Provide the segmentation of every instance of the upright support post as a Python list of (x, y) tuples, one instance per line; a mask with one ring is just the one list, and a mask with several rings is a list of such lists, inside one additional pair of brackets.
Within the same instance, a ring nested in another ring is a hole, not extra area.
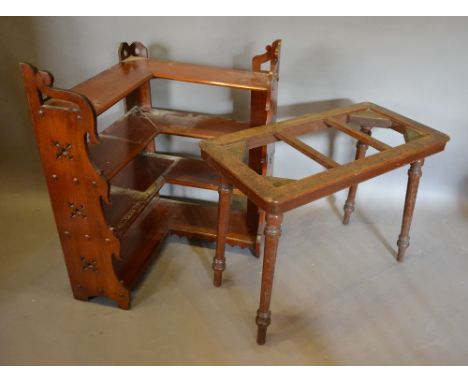
[(410, 241), (409, 233), (411, 225), (420, 179), (422, 175), (422, 167), (424, 163), (424, 159), (422, 159), (412, 163), (408, 172), (408, 180), (402, 224), (401, 232), (397, 242), (398, 248), (397, 261), (402, 262), (404, 258), (406, 250), (409, 247)]
[[(150, 81), (147, 81), (132, 92), (125, 98), (125, 110), (126, 112), (136, 106), (143, 110), (149, 111), (152, 107), (152, 103)], [(140, 42), (133, 42), (130, 46), (127, 42), (122, 42), (119, 47), (118, 54), (120, 63), (125, 60), (143, 58), (143, 59), (148, 58), (148, 49)], [(144, 150), (148, 152), (155, 152), (156, 148), (154, 140), (152, 140)]]
[[(266, 52), (252, 58), (252, 71), (262, 71), (261, 66), (265, 63), (270, 62), (270, 68), (269, 72), (272, 77), (271, 88), (267, 91), (251, 91), (251, 106), (250, 127), (259, 126), (275, 122), (277, 109), (277, 96), (279, 76), (279, 69), (281, 45), (281, 40), (277, 40), (266, 47)], [(249, 166), (258, 173), (264, 176), (272, 175), (274, 148), (273, 144), (267, 146), (263, 146), (250, 150), (249, 155)], [(257, 236), (255, 247), (252, 251), (257, 258), (260, 254), (260, 247), (265, 219), (265, 213), (259, 210), (255, 204), (248, 200), (247, 203), (247, 224), (251, 233)]]

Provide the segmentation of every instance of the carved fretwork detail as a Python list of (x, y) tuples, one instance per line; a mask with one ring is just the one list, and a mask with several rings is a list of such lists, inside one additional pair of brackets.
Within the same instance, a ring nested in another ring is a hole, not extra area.
[(82, 256), (80, 257), (82, 265), (82, 269), (85, 271), (90, 270), (94, 272), (97, 272), (97, 267), (96, 260), (94, 259), (89, 260)]
[(126, 59), (130, 57), (148, 57), (148, 53), (147, 49), (142, 43), (138, 42), (133, 42), (133, 43), (129, 45), (128, 43), (124, 42), (120, 44), (119, 51), (119, 58), (121, 61)]
[(62, 145), (57, 141), (53, 141), (53, 143), (57, 150), (56, 155), (56, 159), (62, 158), (63, 157), (68, 159), (69, 160), (73, 160), (73, 156), (71, 153), (72, 144), (68, 144)]
[(78, 206), (71, 202), (68, 202), (68, 205), (71, 210), (71, 218), (82, 217), (80, 218), (87, 219), (87, 215), (85, 213), (85, 207), (82, 205)]

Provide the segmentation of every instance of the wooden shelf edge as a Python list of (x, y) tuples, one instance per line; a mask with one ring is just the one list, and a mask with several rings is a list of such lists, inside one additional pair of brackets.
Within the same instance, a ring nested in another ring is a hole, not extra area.
[[(132, 288), (140, 281), (147, 270), (147, 265), (158, 256), (158, 249), (168, 235), (173, 234), (180, 236), (214, 242), (216, 238), (217, 222), (217, 203), (203, 202), (198, 203), (163, 197), (157, 197), (152, 200), (141, 215), (135, 221), (121, 239), (121, 253), (122, 261), (114, 260), (114, 266), (117, 276), (127, 287)], [(230, 221), (230, 227), (227, 237), (227, 243), (232, 246), (238, 246), (242, 248), (247, 248), (253, 251), (257, 240), (257, 236), (246, 232), (246, 211), (237, 207), (232, 209)]]
[(158, 195), (159, 191), (165, 183), (165, 175), (174, 166), (175, 162), (171, 160), (143, 155), (138, 155), (111, 181), (111, 188), (110, 203), (103, 206), (107, 222), (113, 231), (115, 236), (122, 237), (124, 234), (152, 200)]
[(246, 90), (265, 91), (270, 90), (272, 79), (271, 73), (266, 72), (230, 69), (196, 64), (184, 63), (151, 59), (145, 59), (149, 71), (153, 74), (154, 78), (158, 78), (170, 80), (216, 86), (226, 87)]
[[(117, 277), (127, 288), (132, 289), (141, 281), (148, 268), (149, 263), (157, 256), (157, 249), (164, 241), (169, 232), (169, 228), (168, 224), (163, 224), (170, 219), (170, 210), (167, 205), (155, 198), (147, 207), (144, 213), (140, 215), (131, 227), (121, 239), (121, 260), (114, 260), (114, 267)], [(154, 224), (156, 220), (159, 224)]]
[(97, 115), (101, 114), (137, 88), (152, 79), (156, 78), (201, 84), (256, 91), (267, 91), (271, 88), (272, 78), (271, 73), (253, 71), (229, 69), (209, 66), (151, 59), (139, 59), (135, 60), (125, 60), (105, 70), (93, 77), (69, 89), (86, 97), (91, 103)]
[(142, 116), (138, 109), (134, 108), (128, 112), (121, 118), (113, 123), (107, 128), (99, 134), (100, 140), (99, 144), (88, 143), (88, 149), (89, 157), (96, 167), (103, 171), (104, 176), (110, 180), (133, 159), (154, 139), (158, 132), (157, 128), (152, 123)]
[(144, 62), (132, 61), (131, 62), (119, 63), (105, 70), (93, 77), (73, 87), (70, 90), (85, 96), (90, 101), (94, 108), (97, 116), (101, 114), (141, 85), (150, 80), (153, 76), (146, 66)]
[(153, 108), (150, 112), (145, 112), (145, 116), (151, 120), (158, 128), (160, 134), (172, 135), (198, 139), (207, 139), (230, 133), (236, 132), (250, 128), (250, 123), (237, 121), (229, 118), (213, 115), (175, 110)]
[[(196, 158), (189, 158), (172, 154), (158, 153), (144, 153), (143, 155), (155, 158), (158, 160), (170, 160), (174, 162), (174, 164), (170, 170), (164, 175), (166, 183), (188, 187), (217, 191), (219, 186), (219, 175), (206, 161)], [(236, 188), (232, 191), (236, 195), (244, 195)]]
[[(175, 211), (174, 215), (175, 217), (170, 224), (170, 229), (171, 233), (181, 236), (215, 242), (217, 234), (217, 203), (211, 202), (196, 203), (188, 201), (182, 201), (178, 199), (166, 198), (160, 198), (167, 203), (171, 203)], [(253, 249), (257, 239), (256, 235), (247, 231), (246, 217), (246, 212), (244, 208), (232, 207), (230, 215), (227, 239), (228, 244), (245, 248)]]

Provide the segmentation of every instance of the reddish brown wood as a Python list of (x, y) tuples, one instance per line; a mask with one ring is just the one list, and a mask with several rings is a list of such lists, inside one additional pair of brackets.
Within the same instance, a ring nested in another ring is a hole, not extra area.
[[(150, 82), (149, 79), (147, 82), (141, 85), (135, 90), (128, 94), (125, 100), (125, 109), (128, 111), (136, 106), (143, 110), (151, 110), (152, 105)], [(119, 61), (131, 60), (140, 57), (148, 59), (148, 50), (141, 42), (134, 42), (131, 44), (124, 42), (121, 43), (118, 51)], [(145, 151), (150, 152), (155, 152), (156, 149), (154, 139), (152, 139), (145, 148)]]
[(110, 179), (114, 176), (126, 165), (142, 151), (154, 138), (157, 134), (158, 130), (152, 122), (142, 117), (143, 115), (138, 108), (134, 108), (123, 117), (104, 130), (100, 135), (100, 140), (99, 144), (89, 144), (88, 149), (90, 158), (97, 168), (101, 169), (106, 177)]
[(249, 124), (225, 118), (204, 114), (171, 110), (153, 109), (147, 116), (159, 129), (161, 134), (173, 135), (201, 139), (207, 139), (242, 130), (249, 128)]
[(314, 160), (326, 168), (332, 168), (340, 166), (338, 163), (316, 150), (294, 137), (289, 135), (280, 129), (275, 132), (275, 137), (277, 137), (310, 158)]
[[(181, 236), (185, 236), (189, 238), (194, 238), (211, 242), (216, 242), (217, 234), (217, 212), (218, 210), (217, 203), (205, 202), (207, 203), (191, 202), (188, 200), (178, 200), (174, 198), (166, 198), (163, 200), (170, 201), (173, 205), (173, 219), (171, 223), (171, 233)], [(230, 211), (228, 232), (226, 239), (227, 244), (250, 249), (255, 242), (255, 236), (252, 236), (245, 225), (246, 217), (246, 213), (244, 208), (233, 201)]]
[(217, 68), (210, 66), (182, 63), (170, 61), (153, 60), (149, 60), (145, 62), (148, 69), (153, 75), (154, 78), (159, 78), (164, 79), (226, 87), (248, 90), (269, 91), (271, 84), (271, 78), (269, 73), (262, 73), (221, 68)]
[(265, 242), (262, 277), (261, 285), (259, 310), (257, 310), (256, 323), (258, 327), (257, 332), (257, 343), (262, 346), (265, 342), (267, 329), (271, 322), (271, 317), (270, 306), (272, 291), (276, 258), (278, 244), (281, 233), (281, 225), (283, 218), (282, 214), (275, 215), (273, 214), (266, 214), (265, 238)]
[[(148, 59), (147, 49), (141, 43), (135, 42), (131, 44), (123, 43), (119, 50), (120, 63), (69, 90), (64, 90), (53, 87), (53, 78), (48, 72), (39, 72), (29, 64), (21, 64), (28, 100), (55, 216), (74, 296), (81, 301), (97, 295), (106, 296), (116, 301), (121, 308), (130, 308), (130, 290), (149, 264), (154, 249), (171, 233), (215, 242), (217, 234), (217, 204), (161, 198), (158, 191), (166, 183), (216, 190), (220, 184), (216, 171), (201, 160), (154, 154), (154, 139), (159, 133), (196, 138), (209, 138), (248, 128), (250, 124), (219, 117), (193, 113), (151, 109), (150, 79), (159, 78), (251, 90), (259, 94), (270, 93), (274, 86), (272, 72), (232, 70)], [(226, 242), (253, 250), (257, 244), (256, 234), (252, 234), (249, 229), (244, 196), (240, 195), (244, 202), (233, 203)], [(127, 113), (99, 134), (96, 127), (96, 117), (124, 98)], [(285, 184), (283, 179), (269, 178), (269, 184)]]
[[(21, 64), (22, 71), (39, 149), (52, 205), (74, 296), (78, 299), (85, 300), (92, 296), (103, 295), (115, 300), (121, 308), (128, 309), (130, 305), (130, 290), (117, 278), (113, 268), (113, 258), (120, 258), (120, 243), (108, 226), (103, 213), (101, 202), (109, 203), (109, 186), (107, 181), (94, 166), (88, 157), (86, 135), (90, 136), (91, 141), (97, 144), (96, 119), (94, 111), (87, 99), (78, 94), (53, 88), (53, 79), (48, 73), (39, 71), (27, 64)], [(50, 104), (43, 104), (45, 96), (67, 101)]]
[(152, 73), (147, 70), (145, 63), (142, 58), (141, 60), (127, 61), (119, 63), (91, 78), (77, 85), (70, 90), (86, 97), (92, 105), (97, 115), (99, 115), (153, 78)]
[[(253, 90), (251, 93), (251, 102), (250, 127), (259, 126), (275, 122), (277, 109), (277, 99), (281, 46), (281, 40), (276, 40), (270, 45), (266, 46), (266, 52), (252, 58), (252, 70), (263, 74), (262, 65), (268, 63), (270, 66), (267, 72), (272, 78), (271, 86), (264, 92)], [(274, 145), (263, 145), (251, 149), (249, 152), (249, 166), (256, 172), (264, 176), (273, 176), (273, 171), (274, 149)], [(259, 256), (265, 217), (264, 211), (258, 209), (257, 205), (248, 200), (247, 210), (248, 222), (249, 228), (253, 234), (257, 235), (257, 241), (255, 246), (254, 255)]]
[(225, 268), (225, 246), (228, 226), (230, 205), (232, 190), (232, 186), (221, 180), (218, 191), (219, 193), (218, 214), (217, 221), (218, 221), (217, 228), (216, 251), (212, 266), (214, 273), (213, 283), (217, 287), (221, 286), (222, 280), (222, 274)]
[(334, 118), (325, 118), (325, 123), (330, 126), (334, 127), (343, 132), (357, 139), (358, 139), (364, 143), (373, 147), (380, 151), (387, 150), (391, 148), (390, 146), (373, 138), (370, 136), (353, 129), (349, 125), (345, 124)]
[(421, 176), (422, 176), (422, 166), (425, 160), (421, 159), (411, 164), (408, 174), (408, 181), (404, 209), (401, 232), (397, 241), (398, 249), (397, 260), (402, 262), (409, 244), (410, 237), (409, 236), (409, 232), (414, 211), (417, 193)]
[[(128, 111), (134, 107), (139, 106), (140, 108), (150, 110), (152, 106), (151, 98), (151, 94), (150, 83), (148, 79), (144, 84), (140, 85), (137, 89), (128, 94), (125, 101), (126, 107), (126, 111)], [(118, 54), (120, 62), (127, 60), (131, 60), (138, 57), (148, 58), (148, 51), (146, 47), (139, 42), (134, 42), (131, 44), (124, 42), (120, 44)]]
[[(358, 185), (356, 184), (350, 187), (349, 190), (347, 199), (343, 208), (344, 210), (343, 224), (349, 224), (350, 217), (355, 207), (355, 201)], [(358, 141), (356, 145), (356, 151), (355, 160), (358, 160), (364, 158), (367, 150), (368, 149), (368, 145), (362, 141)], [(364, 126), (361, 128), (361, 132), (370, 136), (371, 134), (371, 128)]]
[[(371, 103), (363, 103), (268, 125), (226, 135), (200, 143), (202, 155), (220, 174), (230, 184), (236, 187), (267, 214), (267, 225), (265, 229), (265, 247), (260, 304), (256, 320), (258, 327), (257, 342), (261, 344), (265, 343), (267, 328), (271, 320), (271, 315), (269, 310), (275, 263), (282, 213), (333, 193), (344, 188), (351, 187), (348, 202), (354, 202), (356, 185), (360, 182), (374, 177), (406, 164), (412, 163), (410, 171), (401, 233), (398, 242), (399, 250), (398, 259), (402, 261), (406, 247), (409, 245), (409, 230), (413, 213), (422, 162), (425, 157), (443, 150), (450, 137)], [(286, 140), (294, 147), (328, 168), (326, 171), (298, 180), (286, 179), (272, 179), (259, 173), (245, 164), (240, 158), (238, 151), (259, 148), (282, 139)], [(331, 125), (359, 141), (356, 160), (348, 164), (340, 165), (293, 137), (297, 135), (329, 128)], [(367, 135), (373, 127), (391, 128), (409, 138), (404, 145), (392, 147)], [(364, 154), (367, 145), (372, 145), (383, 152), (364, 158)], [(216, 257), (223, 258), (222, 238), (217, 238), (221, 246), (217, 250)], [(360, 122), (362, 131), (354, 130), (348, 123)], [(222, 233), (225, 223), (220, 222), (219, 237)]]

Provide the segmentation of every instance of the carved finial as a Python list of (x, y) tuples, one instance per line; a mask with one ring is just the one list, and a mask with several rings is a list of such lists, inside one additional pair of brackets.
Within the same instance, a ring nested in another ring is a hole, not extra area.
[(272, 44), (265, 47), (266, 51), (265, 53), (253, 57), (252, 62), (252, 66), (254, 71), (261, 71), (261, 65), (267, 62), (270, 62), (270, 72), (278, 72), (278, 63), (280, 55), (281, 45), (281, 40), (279, 39), (273, 42)]
[(266, 46), (266, 51), (267, 51), (269, 55), (271, 60), (276, 60), (279, 58), (281, 46), (281, 40), (279, 39), (277, 40), (276, 40), (270, 45)]
[(122, 61), (127, 59), (131, 57), (142, 57), (147, 58), (148, 56), (148, 51), (146, 47), (140, 42), (132, 42), (130, 45), (126, 42), (122, 42), (119, 47), (118, 53), (119, 55), (119, 60)]

